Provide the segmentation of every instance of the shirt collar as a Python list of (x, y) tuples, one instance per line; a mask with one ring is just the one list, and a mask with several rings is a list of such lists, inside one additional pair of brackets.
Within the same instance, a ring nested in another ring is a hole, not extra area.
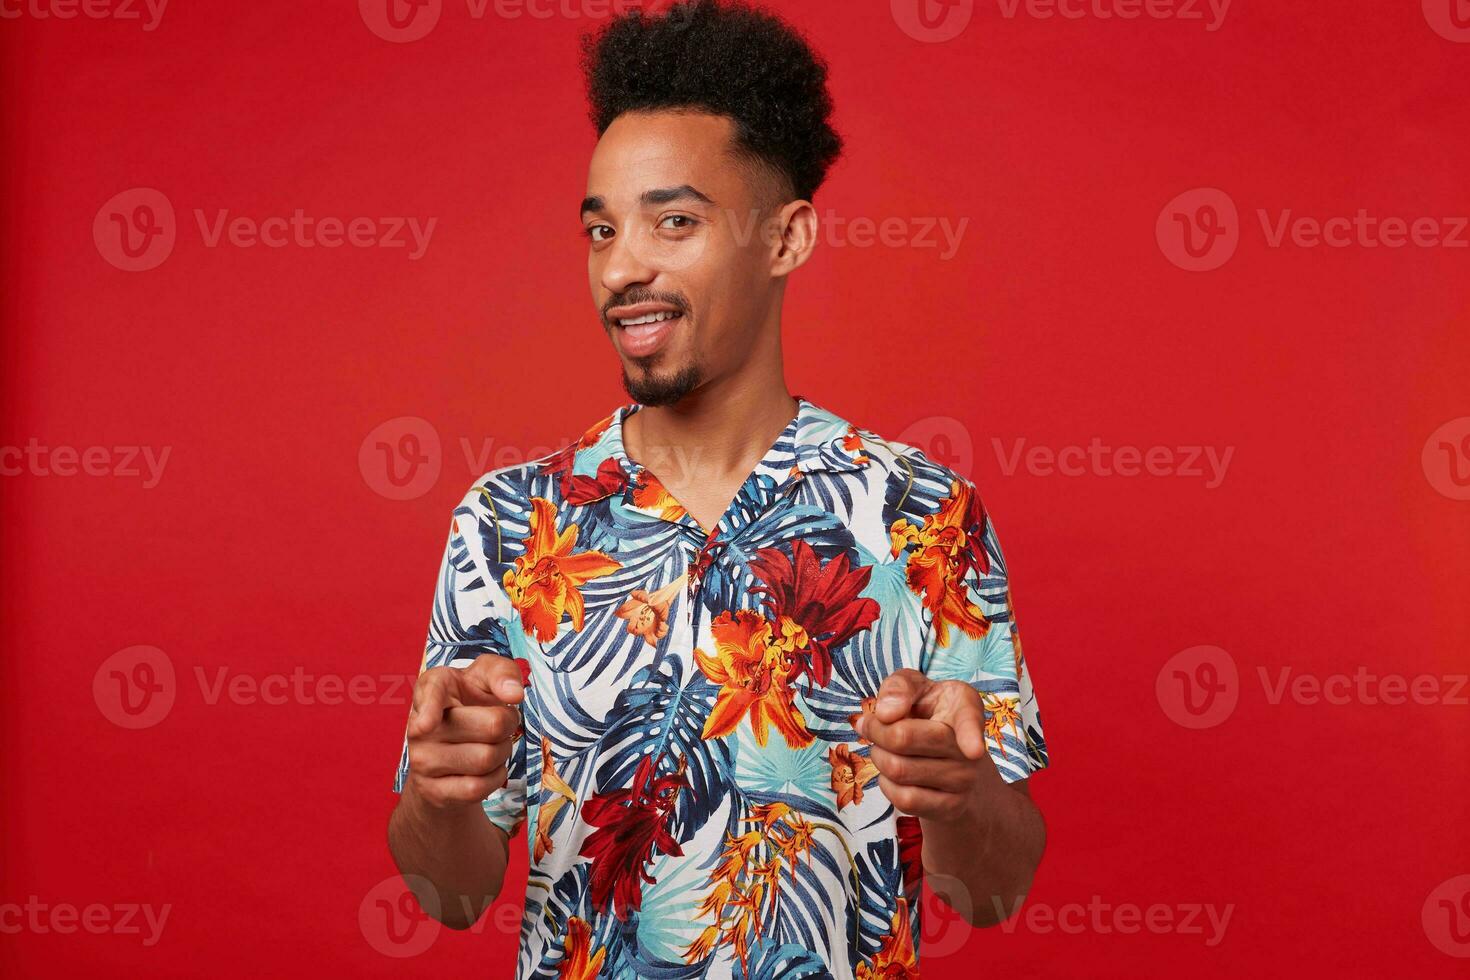
[[(782, 452), (794, 457), (794, 465), (804, 474), (825, 471), (841, 472), (861, 470), (869, 461), (856, 428), (846, 420), (799, 394), (794, 394), (798, 404), (797, 413), (773, 445), (762, 463), (767, 465)], [(642, 467), (627, 456), (622, 436), (623, 424), (627, 417), (646, 406), (634, 401), (623, 404), (612, 413), (603, 440), (610, 454), (629, 477), (635, 477)]]

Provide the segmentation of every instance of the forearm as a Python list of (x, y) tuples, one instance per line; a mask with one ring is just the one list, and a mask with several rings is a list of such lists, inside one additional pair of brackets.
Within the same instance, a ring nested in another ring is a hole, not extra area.
[(451, 928), (462, 929), (473, 926), (503, 887), (508, 851), (506, 833), (490, 822), (478, 805), (441, 808), (430, 806), (414, 793), (411, 782), (404, 790), (389, 820), (389, 847), (396, 864), (424, 909)]
[(967, 813), (953, 821), (921, 820), (923, 835), (922, 861), (931, 889), (973, 926), (991, 926), (1005, 920), (1018, 911), (1031, 884), (1045, 846), (1046, 830), (1042, 815), (1026, 791), (1011, 785), (1001, 785), (982, 795), (977, 793)]

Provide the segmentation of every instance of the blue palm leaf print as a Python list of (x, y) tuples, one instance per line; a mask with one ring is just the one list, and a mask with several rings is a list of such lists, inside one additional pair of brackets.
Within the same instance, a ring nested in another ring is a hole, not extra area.
[[(513, 656), (527, 673), (522, 724), (502, 785), (483, 802), (485, 817), (509, 835), (524, 833), (528, 870), (515, 980), (851, 980), (860, 970), (912, 969), (919, 929), (919, 818), (901, 815), (881, 788), (872, 754), (849, 721), (896, 671), (968, 682), (986, 698), (988, 758), (1005, 781), (1021, 780), (1050, 762), (1028, 665), (1022, 655), (1006, 561), (972, 483), (912, 446), (890, 442), (797, 395), (797, 412), (741, 485), (711, 533), (685, 510), (658, 467), (629, 459), (622, 424), (644, 405), (621, 406), (562, 452), (489, 472), (473, 482), (456, 508), (440, 565), (422, 667), (465, 666), (481, 655)], [(408, 772), (406, 739), (394, 785), (401, 789)]]

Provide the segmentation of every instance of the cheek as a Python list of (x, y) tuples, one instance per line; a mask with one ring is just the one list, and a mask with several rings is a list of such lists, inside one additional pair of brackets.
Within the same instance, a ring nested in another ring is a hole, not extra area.
[(599, 254), (589, 249), (587, 264), (589, 285), (594, 302), (600, 307), (606, 297), (602, 282), (602, 271), (603, 261)]

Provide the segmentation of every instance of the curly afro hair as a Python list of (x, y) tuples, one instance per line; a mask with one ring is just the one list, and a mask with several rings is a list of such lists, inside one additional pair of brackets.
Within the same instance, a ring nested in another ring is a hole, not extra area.
[(586, 76), (590, 114), (599, 136), (624, 112), (692, 109), (729, 117), (735, 122), (737, 151), (785, 180), (795, 199), (811, 199), (842, 150), (842, 141), (828, 121), (832, 111), (825, 64), (796, 30), (775, 16), (736, 0), (683, 0), (659, 16), (635, 8), (582, 39), (582, 68)]

